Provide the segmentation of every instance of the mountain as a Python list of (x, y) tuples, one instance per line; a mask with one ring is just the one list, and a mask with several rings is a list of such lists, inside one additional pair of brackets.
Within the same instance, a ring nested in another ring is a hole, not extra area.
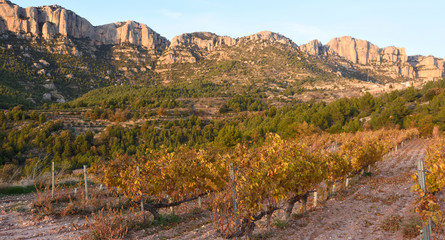
[(386, 84), (407, 81), (419, 82), (445, 77), (444, 60), (430, 56), (407, 56), (404, 48), (390, 47), (381, 48), (367, 41), (348, 37), (334, 38), (325, 45), (316, 40), (300, 46), (281, 34), (265, 31), (236, 39), (207, 32), (185, 33), (175, 37), (170, 41), (144, 24), (131, 21), (113, 23), (94, 27), (90, 22), (71, 11), (57, 5), (22, 8), (7, 0), (0, 0), (0, 108), (18, 104), (33, 105), (54, 102), (63, 102), (76, 98), (93, 89), (114, 85), (125, 85), (132, 84), (150, 86), (180, 83), (209, 82), (222, 89), (228, 94), (239, 92), (263, 92), (269, 97), (297, 99), (304, 99), (298, 93), (319, 92), (319, 97), (326, 99), (363, 92)]

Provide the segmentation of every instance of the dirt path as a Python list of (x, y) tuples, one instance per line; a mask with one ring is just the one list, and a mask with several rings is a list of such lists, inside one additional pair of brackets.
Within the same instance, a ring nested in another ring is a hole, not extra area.
[[(267, 233), (264, 222), (259, 222), (255, 233), (256, 239), (319, 239), (406, 239), (403, 234), (405, 227), (416, 215), (412, 212), (416, 194), (410, 192), (413, 181), (411, 177), (415, 173), (417, 159), (425, 157), (426, 140), (418, 139), (409, 142), (402, 148), (385, 156), (383, 161), (378, 164), (378, 168), (372, 171), (372, 176), (363, 177), (356, 181), (346, 190), (339, 190), (336, 196), (315, 208), (311, 209), (306, 216), (294, 218), (284, 229), (273, 228), (272, 232)], [(0, 198), (0, 239), (74, 239), (77, 234), (73, 223), (81, 224), (85, 222), (84, 218), (63, 218), (55, 219), (47, 218), (37, 221), (21, 210), (29, 207), (32, 195), (25, 195)], [(190, 220), (178, 223), (175, 227), (150, 233), (149, 229), (130, 234), (129, 239), (218, 239), (208, 211), (205, 211)], [(283, 213), (279, 211), (273, 217), (278, 220), (283, 217)], [(196, 206), (185, 206), (189, 209)], [(297, 212), (298, 206), (293, 211)]]
[[(416, 215), (412, 212), (415, 199), (415, 194), (411, 192), (412, 178), (416, 168), (416, 161), (420, 158), (425, 158), (425, 140), (418, 139), (411, 141), (398, 151), (387, 155), (382, 162), (378, 163), (378, 168), (371, 177), (365, 177), (361, 179), (350, 188), (335, 198), (326, 202), (323, 206), (315, 209), (309, 213), (307, 217), (296, 220), (285, 230), (274, 233), (273, 239), (383, 239), (406, 239), (403, 235), (403, 225)], [(397, 221), (399, 226), (397, 230)]]
[(37, 220), (30, 212), (32, 198), (34, 197), (32, 193), (25, 195), (20, 195), (0, 197), (0, 240), (27, 239), (74, 239), (78, 234), (73, 224), (81, 224), (85, 223), (85, 218), (72, 218), (74, 217), (59, 218), (55, 219), (50, 217), (44, 217), (43, 219)]

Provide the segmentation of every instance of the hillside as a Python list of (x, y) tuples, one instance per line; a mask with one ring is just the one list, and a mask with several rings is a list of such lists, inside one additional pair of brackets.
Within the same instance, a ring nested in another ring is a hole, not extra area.
[(381, 48), (367, 41), (346, 37), (336, 38), (324, 45), (316, 40), (300, 46), (284, 36), (276, 33), (265, 31), (236, 39), (207, 32), (187, 33), (175, 37), (170, 41), (144, 24), (131, 21), (95, 26), (73, 12), (56, 5), (50, 6), (22, 8), (7, 0), (0, 0), (0, 45), (1, 49), (0, 72), (1, 108), (20, 104), (36, 106), (46, 103), (71, 101), (92, 89), (115, 85), (141, 85), (145, 86), (164, 85), (181, 82), (185, 84), (204, 80), (219, 85), (232, 85), (228, 92), (244, 92), (248, 89), (264, 93), (269, 97), (280, 99), (286, 98), (307, 101), (312, 99), (329, 101), (342, 96), (358, 96), (366, 91), (377, 93), (412, 85), (419, 86), (425, 81), (435, 80), (445, 76), (444, 60), (430, 56), (407, 56), (403, 48), (391, 47)]

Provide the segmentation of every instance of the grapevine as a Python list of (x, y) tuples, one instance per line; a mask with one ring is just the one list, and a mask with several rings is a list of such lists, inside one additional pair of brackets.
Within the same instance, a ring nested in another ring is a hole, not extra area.
[[(382, 159), (383, 155), (400, 143), (418, 135), (416, 130), (382, 130), (373, 132), (344, 133), (335, 135), (324, 133), (284, 140), (274, 134), (268, 134), (265, 141), (261, 146), (253, 148), (245, 144), (240, 144), (232, 151), (223, 153), (209, 147), (204, 150), (181, 148), (173, 153), (165, 150), (150, 152), (141, 157), (120, 156), (103, 165), (103, 180), (107, 185), (119, 188), (132, 200), (140, 201), (142, 195), (146, 196), (147, 208), (155, 217), (159, 217), (158, 209), (177, 205), (211, 193), (209, 199), (210, 205), (215, 214), (215, 222), (223, 236), (230, 238), (251, 234), (255, 227), (255, 222), (267, 215), (268, 223), (274, 211), (283, 209), (288, 219), (296, 202), (306, 200), (309, 193), (316, 190), (323, 181), (328, 185), (359, 173), (369, 166), (373, 166)], [(230, 180), (230, 163), (235, 167), (235, 183)], [(140, 166), (140, 177), (136, 177), (136, 167)], [(232, 196), (234, 190), (236, 197), (235, 202)]]

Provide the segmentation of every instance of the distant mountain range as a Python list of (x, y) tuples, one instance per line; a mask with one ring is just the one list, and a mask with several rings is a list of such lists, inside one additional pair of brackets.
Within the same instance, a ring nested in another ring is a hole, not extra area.
[[(198, 79), (205, 79), (213, 82), (230, 81), (235, 84), (247, 84), (248, 82), (264, 80), (263, 84), (268, 86), (267, 80), (290, 83), (307, 82), (308, 78), (322, 81), (339, 78), (355, 79), (383, 83), (412, 80), (417, 81), (432, 80), (445, 77), (445, 60), (431, 56), (407, 56), (404, 48), (392, 47), (381, 48), (365, 40), (360, 40), (347, 36), (333, 39), (324, 45), (318, 39), (300, 46), (281, 34), (265, 31), (236, 39), (207, 32), (185, 33), (175, 37), (170, 41), (144, 24), (131, 21), (112, 23), (94, 27), (90, 22), (71, 11), (57, 5), (22, 8), (6, 0), (0, 0), (0, 45), (4, 56), (0, 60), (3, 66), (0, 72), (0, 89), (3, 95), (15, 95), (23, 101), (29, 101), (39, 103), (46, 101), (63, 101), (74, 98), (90, 89), (110, 85), (123, 84), (166, 83), (184, 80), (191, 81)], [(20, 82), (20, 87), (10, 83), (11, 79)], [(27, 68), (22, 73), (19, 68)], [(4, 100), (17, 101), (5, 98)]]

